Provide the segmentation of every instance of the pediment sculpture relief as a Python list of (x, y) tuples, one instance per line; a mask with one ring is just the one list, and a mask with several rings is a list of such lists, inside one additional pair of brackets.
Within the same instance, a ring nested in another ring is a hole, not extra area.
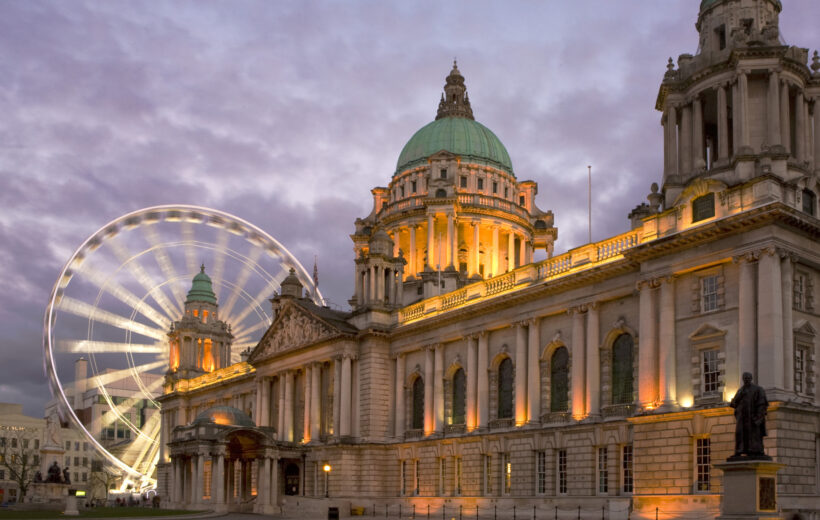
[(296, 348), (319, 341), (324, 338), (334, 335), (334, 330), (304, 314), (292, 310), (279, 320), (267, 341), (262, 353), (259, 357), (263, 358), (275, 353)]

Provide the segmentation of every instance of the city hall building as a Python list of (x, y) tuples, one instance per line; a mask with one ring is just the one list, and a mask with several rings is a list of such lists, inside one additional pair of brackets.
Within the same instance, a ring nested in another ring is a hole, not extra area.
[[(820, 398), (817, 387), (820, 304), (817, 300), (820, 263), (818, 204), (820, 164), (820, 57), (784, 43), (778, 28), (780, 0), (703, 0), (697, 14), (698, 52), (670, 60), (656, 99), (664, 136), (663, 174), (624, 221), (625, 233), (553, 256), (558, 233), (552, 213), (536, 206), (537, 183), (520, 178), (501, 141), (475, 118), (462, 75), (455, 64), (447, 77), (435, 120), (414, 133), (402, 151), (387, 187), (374, 187), (372, 213), (356, 221), (352, 236), (354, 289), (348, 313), (315, 305), (295, 276), (288, 277), (272, 300), (274, 321), (258, 344), (230, 365), (231, 337), (205, 269), (194, 279), (183, 318), (170, 328), (170, 363), (161, 400), (162, 429), (158, 480), (164, 506), (266, 512), (324, 511), (328, 505), (413, 508), (435, 512), (494, 507), (507, 516), (513, 504), (526, 511), (589, 510), (610, 518), (661, 514), (718, 514), (723, 474), (712, 466), (734, 453), (734, 416), (728, 404), (748, 370), (769, 395), (767, 453), (785, 466), (777, 475), (778, 509), (820, 512)], [(546, 250), (547, 260), (533, 261), (537, 250)]]

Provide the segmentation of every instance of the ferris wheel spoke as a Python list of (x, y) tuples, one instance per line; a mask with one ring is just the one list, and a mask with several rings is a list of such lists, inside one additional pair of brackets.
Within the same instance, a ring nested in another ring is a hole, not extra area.
[(265, 329), (270, 325), (267, 321), (261, 321), (249, 327), (243, 328), (235, 333), (235, 341), (241, 341), (248, 337), (253, 333), (260, 330)]
[(128, 378), (132, 378), (138, 375), (139, 372), (152, 370), (165, 365), (166, 361), (163, 359), (157, 361), (123, 369), (114, 370), (96, 375), (90, 378), (97, 387), (105, 386)]
[(240, 294), (240, 293), (244, 293), (244, 289), (252, 273), (252, 266), (255, 266), (259, 259), (262, 253), (261, 249), (257, 248), (253, 248), (248, 256), (250, 263), (243, 266), (243, 267), (236, 279), (233, 289), (227, 301), (224, 305), (222, 311), (222, 315), (226, 316), (230, 316)]
[(185, 253), (187, 273), (192, 274), (197, 272), (199, 263), (196, 256), (194, 248), (190, 246), (190, 245), (195, 243), (195, 234), (193, 224), (185, 220), (182, 224), (182, 235), (185, 242), (188, 246), (184, 248)]
[(166, 339), (166, 331), (145, 325), (111, 312), (100, 309), (82, 301), (67, 296), (63, 296), (58, 305), (58, 309), (94, 321), (103, 323), (147, 337), (162, 341)]
[(164, 354), (168, 347), (164, 342), (158, 342), (151, 344), (125, 343), (86, 340), (58, 340), (57, 345), (58, 351), (69, 353), (111, 353), (130, 352), (138, 354)]
[[(151, 245), (156, 260), (166, 280), (173, 280), (177, 279), (177, 273), (164, 247), (162, 247), (158, 234), (154, 226), (147, 226), (142, 228), (144, 236)], [(184, 307), (184, 294), (181, 286), (177, 284), (170, 284), (171, 291), (177, 304), (180, 309)]]
[[(126, 399), (119, 403), (114, 405), (114, 413), (105, 415), (101, 422), (102, 427), (106, 427), (109, 426), (117, 420), (125, 420), (124, 417), (127, 412), (136, 404), (145, 397), (136, 393), (135, 395)], [(159, 379), (147, 385), (146, 388), (150, 391), (158, 390), (162, 385), (162, 379)], [(134, 427), (135, 433), (139, 433), (138, 428)]]
[(115, 237), (110, 240), (113, 251), (120, 261), (132, 274), (139, 284), (151, 295), (154, 300), (163, 310), (169, 318), (173, 318), (182, 314), (181, 310), (174, 307), (162, 290), (160, 284), (155, 281), (129, 251), (125, 245), (121, 243), (118, 237)]
[(226, 254), (228, 247), (228, 242), (230, 237), (229, 233), (224, 230), (220, 230), (218, 234), (217, 241), (214, 248), (213, 255), (213, 266), (211, 270), (211, 277), (213, 281), (214, 290), (219, 298), (221, 291), (221, 283), (223, 279)]
[[(231, 317), (231, 321), (227, 321), (238, 326), (240, 325), (250, 313), (260, 308), (263, 301), (273, 296), (274, 291), (281, 283), (288, 274), (284, 270), (279, 273), (266, 285), (260, 290), (254, 298), (235, 318)], [(263, 311), (266, 321), (271, 322), (267, 314)]]
[(136, 309), (141, 314), (163, 329), (167, 329), (170, 324), (170, 320), (154, 308), (140, 299), (134, 294), (112, 278), (106, 279), (104, 275), (99, 271), (86, 264), (84, 268), (78, 271), (79, 275), (101, 289), (132, 308)]

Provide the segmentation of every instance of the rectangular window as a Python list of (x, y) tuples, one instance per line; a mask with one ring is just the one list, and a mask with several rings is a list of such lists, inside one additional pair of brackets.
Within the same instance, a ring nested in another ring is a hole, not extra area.
[(696, 476), (695, 491), (710, 491), (710, 438), (698, 438), (696, 441)]
[(0, 437), (0, 447), (5, 447), (6, 445), (6, 437)]
[(5, 480), (5, 471), (1, 469), (0, 470), (0, 480)]
[(29, 447), (29, 439), (23, 439), (22, 441), (22, 445), (23, 449), (28, 449)]
[(440, 172), (440, 178), (442, 179), (446, 179), (447, 177), (447, 169), (441, 169)]
[(257, 460), (253, 460), (251, 464), (251, 484), (250, 482), (251, 489), (251, 496), (257, 496), (258, 490), (258, 485), (257, 481), (258, 473), (258, 464)]
[(478, 178), (477, 181), (477, 190), (479, 190), (480, 191), (484, 189), (484, 183), (482, 178)]
[(439, 487), (438, 485), (439, 496), (444, 496), (446, 493), (445, 485), (446, 471), (446, 459), (442, 457), (439, 460)]
[(600, 447), (597, 451), (597, 460), (598, 482), (598, 494), (608, 494), (608, 468), (607, 459), (608, 451), (607, 447)]
[(417, 496), (419, 495), (420, 485), (420, 481), (419, 460), (414, 460), (414, 490), (413, 494)]
[(403, 198), (404, 198), (405, 194), (405, 191), (404, 186), (400, 186), (400, 197)]
[(79, 466), (79, 457), (74, 456), (74, 467)]
[(622, 462), (621, 466), (622, 472), (622, 489), (623, 493), (633, 493), (633, 449), (632, 445), (625, 445), (622, 449)]
[(557, 451), (556, 469), (557, 467), (557, 494), (562, 495), (567, 494), (567, 452), (564, 448)]
[(12, 437), (11, 440), (11, 447), (13, 448), (17, 448), (18, 443), (18, 439), (14, 437)]
[(492, 488), (493, 490), (492, 482), (492, 459), (491, 455), (483, 455), (483, 487), (484, 495), (488, 496), (492, 495)]
[(88, 465), (88, 459), (87, 457), (83, 457), (82, 460), (82, 465), (83, 467), (87, 467)]
[(400, 480), (401, 478), (400, 487), (400, 495), (405, 497), (408, 493), (407, 488), (408, 483), (407, 466), (407, 461), (403, 459), (400, 463)]
[(82, 474), (82, 480), (83, 482), (87, 482), (88, 473), (84, 472)]
[(709, 350), (705, 350), (701, 352), (702, 364), (702, 389), (704, 395), (713, 395), (719, 392), (719, 376), (720, 374), (718, 366), (718, 350), (713, 349)]
[(467, 177), (463, 176), (461, 176), (460, 179), (460, 187), (463, 188), (467, 188)]
[(34, 454), (34, 463), (35, 465), (39, 465), (40, 463), (40, 455), (36, 454), (35, 456)]
[(806, 371), (807, 349), (797, 346), (794, 351), (794, 390), (798, 393), (804, 393), (806, 386)]
[[(70, 450), (71, 446), (71, 441), (66, 441), (65, 444), (65, 448), (66, 450)], [(105, 413), (104, 411), (103, 413)]]
[(413, 180), (415, 181), (411, 181), (411, 190), (414, 195), (417, 191), (417, 181)]
[(455, 473), (454, 490), (455, 495), (460, 496), (462, 493), (462, 458), (458, 457), (454, 459), (454, 469)]
[(807, 276), (803, 273), (795, 273), (793, 285), (793, 308), (797, 310), (804, 311), (806, 307), (805, 303), (806, 301), (805, 295), (806, 297)]
[(540, 451), (536, 453), (536, 494), (542, 495), (546, 494), (547, 477), (546, 470), (546, 452)]
[(512, 468), (511, 461), (509, 453), (504, 453), (502, 458), (503, 462), (502, 469), (503, 473), (502, 476), (503, 486), (503, 490), (505, 495), (509, 495), (511, 492), (512, 472)]
[(509, 194), (509, 190), (508, 187), (505, 187), (504, 190), (504, 198), (508, 198)]
[(70, 466), (70, 456), (66, 456), (65, 459), (65, 464), (63, 464), (67, 467)]
[(692, 205), (692, 223), (711, 218), (715, 216), (715, 206), (714, 193), (708, 193), (693, 200)]
[(83, 445), (83, 451), (88, 451), (89, 446), (88, 442), (84, 442)]
[(495, 181), (493, 181), (492, 186), (492, 193), (495, 194), (497, 193), (498, 189), (498, 183)]
[(705, 313), (718, 310), (718, 290), (719, 284), (717, 275), (710, 276), (707, 276), (700, 279), (701, 285), (701, 311)]
[(519, 198), (519, 205), (524, 206), (525, 204), (525, 196), (523, 195), (522, 194)]
[(40, 445), (40, 441), (39, 439), (35, 439), (34, 442), (34, 449), (39, 449)]

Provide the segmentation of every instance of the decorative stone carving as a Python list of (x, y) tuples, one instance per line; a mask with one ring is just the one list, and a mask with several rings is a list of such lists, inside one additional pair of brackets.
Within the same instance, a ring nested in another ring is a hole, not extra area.
[(279, 323), (268, 339), (261, 354), (255, 358), (260, 359), (278, 352), (292, 349), (319, 341), (334, 335), (334, 331), (322, 323), (300, 312), (290, 309), (279, 319)]

